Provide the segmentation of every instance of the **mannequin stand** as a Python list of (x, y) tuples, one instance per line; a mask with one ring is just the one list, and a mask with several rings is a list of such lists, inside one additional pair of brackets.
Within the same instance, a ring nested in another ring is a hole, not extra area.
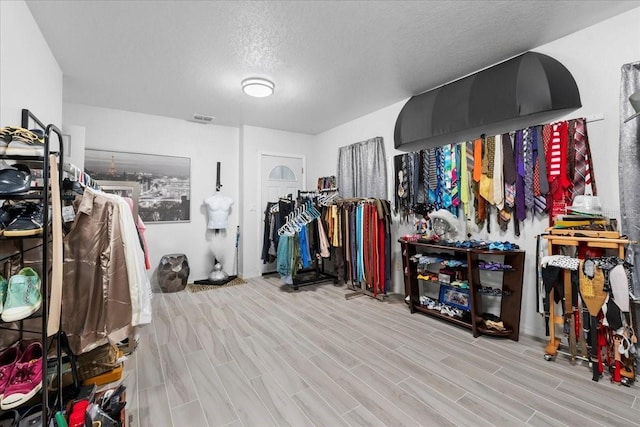
[(223, 280), (219, 281), (212, 281), (208, 279), (194, 281), (194, 284), (201, 285), (221, 286), (226, 284), (237, 278), (237, 275), (229, 275), (228, 277)]

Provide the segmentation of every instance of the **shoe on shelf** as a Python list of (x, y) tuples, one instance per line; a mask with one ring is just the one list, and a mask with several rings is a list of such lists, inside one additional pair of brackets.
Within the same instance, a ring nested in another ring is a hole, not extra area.
[(4, 132), (3, 134), (0, 130), (0, 135), (3, 135), (2, 138), (8, 145), (5, 150), (5, 155), (26, 156), (35, 156), (44, 157), (44, 139), (42, 131), (38, 130), (29, 130), (21, 128), (9, 128), (3, 128)]
[(38, 393), (42, 386), (43, 355), (43, 351), (41, 343), (37, 341), (28, 345), (15, 364), (11, 377), (4, 391), (3, 397), (0, 406), (2, 410), (12, 409), (25, 403)]
[(40, 289), (40, 279), (37, 273), (30, 267), (25, 267), (16, 274), (10, 277), (8, 283), (8, 287), (6, 299), (1, 317), (4, 322), (9, 322), (21, 320), (30, 316), (40, 309), (42, 302), (42, 297)]
[(12, 167), (0, 169), (0, 196), (20, 194), (28, 192), (31, 188), (31, 174), (29, 168), (25, 165), (17, 164)]
[[(1, 274), (0, 277), (0, 314), (2, 313), (7, 293), (8, 287), (8, 282)], [(1, 392), (1, 387), (0, 390)]]
[(10, 214), (13, 218), (6, 226), (4, 229), (4, 235), (8, 237), (19, 237), (36, 235), (42, 233), (43, 229), (42, 210), (41, 205), (31, 202), (24, 202), (26, 203), (17, 204), (10, 208)]
[(19, 350), (18, 346), (14, 345), (7, 348), (0, 354), (0, 402), (2, 401), (6, 387), (7, 387), (11, 378), (16, 364), (19, 358)]

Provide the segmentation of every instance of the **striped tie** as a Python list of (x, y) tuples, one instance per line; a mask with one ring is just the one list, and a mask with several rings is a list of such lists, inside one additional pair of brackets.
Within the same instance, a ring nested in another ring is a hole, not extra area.
[(574, 142), (575, 154), (575, 165), (573, 184), (572, 200), (576, 195), (585, 195), (585, 186), (590, 185), (591, 181), (587, 149), (585, 142), (585, 132), (583, 119), (575, 119), (575, 126)]
[(523, 132), (523, 149), (525, 170), (524, 183), (525, 206), (527, 210), (533, 210), (534, 208), (533, 172), (533, 160), (532, 133), (530, 128), (525, 128)]
[(472, 172), (474, 168), (474, 145), (473, 141), (467, 141), (465, 144), (466, 157), (466, 161), (468, 170)]
[(585, 181), (586, 186), (591, 186), (592, 192), (593, 195), (597, 195), (596, 181), (595, 179), (592, 159), (589, 141), (587, 128), (586, 119), (580, 119), (583, 127), (584, 135), (584, 139), (586, 150), (586, 156), (588, 167), (588, 181)]
[(533, 153), (533, 160), (534, 164), (533, 173), (533, 185), (534, 207), (536, 213), (544, 213), (546, 209), (546, 196), (542, 194), (541, 185), (541, 154), (539, 150), (540, 145), (538, 139), (542, 135), (539, 131), (539, 126), (531, 128), (531, 145)]
[(424, 201), (427, 206), (429, 203), (429, 171), (428, 154), (427, 150), (423, 150), (420, 152), (421, 158), (423, 181)]

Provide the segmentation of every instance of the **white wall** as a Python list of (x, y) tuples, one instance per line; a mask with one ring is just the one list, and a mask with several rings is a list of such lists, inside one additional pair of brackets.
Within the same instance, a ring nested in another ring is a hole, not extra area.
[[(599, 115), (604, 115), (604, 120), (588, 123), (588, 129), (594, 163), (595, 176), (603, 206), (619, 215), (618, 172), (619, 98), (620, 69), (623, 64), (640, 60), (640, 8), (628, 12), (563, 38), (539, 47), (533, 50), (552, 56), (566, 66), (575, 78), (580, 91), (583, 108), (559, 119)], [(315, 136), (313, 162), (309, 162), (308, 185), (313, 184), (313, 177), (336, 174), (337, 151), (339, 147), (377, 136), (384, 137), (387, 158), (391, 158), (398, 153), (393, 147), (393, 131), (398, 113), (406, 101), (400, 102)], [(518, 244), (526, 251), (526, 262), (522, 308), (521, 330), (525, 333), (544, 337), (544, 322), (536, 312), (535, 291), (535, 237), (545, 229), (546, 219), (527, 220), (521, 226), (521, 237), (515, 238), (511, 226), (507, 233), (501, 233), (493, 220), (490, 236), (486, 231), (475, 233), (474, 238), (483, 238), (495, 240), (509, 240)], [(394, 282), (392, 292), (403, 292), (399, 249), (393, 253)], [(408, 225), (399, 225), (396, 217), (393, 229), (393, 241), (410, 230)], [(390, 160), (388, 164), (389, 198), (393, 199), (393, 164)]]
[[(239, 155), (238, 128), (193, 123), (181, 120), (130, 112), (64, 103), (64, 124), (83, 126), (86, 130), (85, 138), (86, 148), (186, 157), (191, 158), (191, 221), (186, 223), (148, 223), (146, 234), (154, 276), (162, 255), (172, 253), (186, 253), (191, 269), (190, 280), (206, 279), (213, 266), (213, 249), (221, 248), (224, 254), (223, 269), (230, 274), (234, 272), (235, 242), (235, 229), (239, 222), (239, 210), (237, 206), (239, 195), (237, 160)], [(206, 228), (206, 212), (202, 201), (215, 192), (216, 164), (221, 161), (221, 181), (223, 185), (222, 193), (234, 199), (237, 205), (232, 207), (228, 231), (224, 234), (215, 235)]]
[[(309, 158), (315, 144), (313, 136), (304, 134), (280, 131), (250, 126), (243, 126), (240, 131), (241, 137), (240, 142), (241, 146), (239, 162), (242, 200), (241, 205), (241, 253), (243, 277), (247, 278), (261, 275), (262, 270), (260, 257), (262, 248), (262, 237), (260, 233), (263, 216), (264, 206), (261, 206), (261, 188), (262, 190), (260, 163), (261, 153), (296, 155), (303, 156), (307, 164), (315, 162)], [(308, 173), (305, 166), (306, 181), (316, 179)], [(314, 184), (308, 188), (316, 188)]]
[(0, 126), (19, 126), (21, 119), (21, 109), (28, 108), (45, 124), (54, 124), (60, 128), (62, 119), (62, 91), (63, 83), (62, 72), (48, 46), (24, 1), (0, 1)]

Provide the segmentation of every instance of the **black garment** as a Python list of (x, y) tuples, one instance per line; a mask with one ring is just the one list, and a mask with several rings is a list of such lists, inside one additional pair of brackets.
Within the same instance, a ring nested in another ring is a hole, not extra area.
[(548, 296), (551, 290), (554, 289), (554, 302), (557, 303), (561, 301), (564, 297), (564, 286), (560, 279), (564, 270), (562, 268), (553, 266), (547, 266), (542, 269), (542, 275), (545, 291), (544, 308), (545, 312), (549, 312), (550, 306)]
[(268, 202), (264, 214), (264, 223), (263, 244), (261, 258), (264, 264), (269, 263), (269, 256), (268, 252), (271, 244), (270, 231), (270, 220), (271, 216), (270, 209), (277, 203)]

